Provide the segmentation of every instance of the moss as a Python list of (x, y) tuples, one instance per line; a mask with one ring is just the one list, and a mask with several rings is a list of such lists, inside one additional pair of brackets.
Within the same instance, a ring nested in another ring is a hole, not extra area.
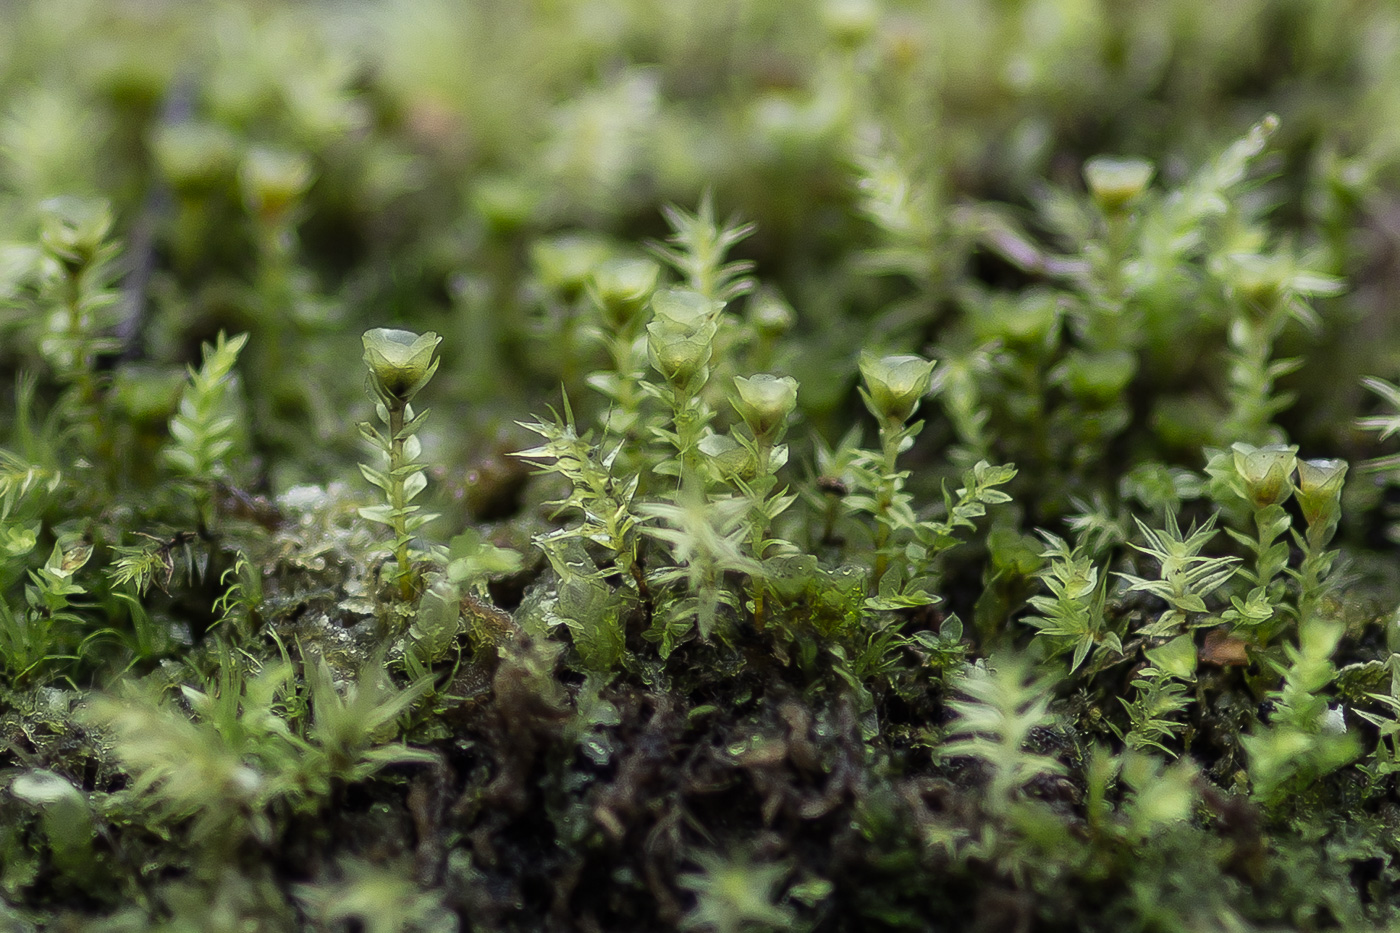
[(20, 930), (1034, 930), (1361, 929), (1396, 923), (1400, 681), (1393, 558), (1400, 350), (1391, 336), (1390, 196), (1399, 162), (1397, 12), (1374, 4), (865, 2), (622, 4), (108, 5), (15, 3), (0, 50), (0, 369), (13, 387), (0, 411), (0, 922)]

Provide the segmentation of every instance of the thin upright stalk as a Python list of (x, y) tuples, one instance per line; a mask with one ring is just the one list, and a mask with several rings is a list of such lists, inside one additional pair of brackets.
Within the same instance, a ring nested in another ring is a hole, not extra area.
[(872, 592), (876, 592), (889, 564), (887, 549), (891, 531), (889, 517), (889, 512), (898, 489), (898, 478), (896, 474), (896, 463), (900, 444), (903, 437), (903, 425), (895, 426), (881, 423), (880, 434), (883, 458), (881, 482), (877, 493), (876, 508), (876, 528), (875, 535), (876, 553), (870, 588)]
[(404, 403), (397, 402), (389, 408), (391, 503), (393, 510), (393, 528), (395, 535), (395, 557), (398, 567), (398, 582), (401, 598), (406, 602), (412, 599), (414, 592), (414, 584), (409, 554), (409, 538), (407, 523), (404, 478), (400, 471), (406, 465), (405, 444), (402, 434), (406, 407)]

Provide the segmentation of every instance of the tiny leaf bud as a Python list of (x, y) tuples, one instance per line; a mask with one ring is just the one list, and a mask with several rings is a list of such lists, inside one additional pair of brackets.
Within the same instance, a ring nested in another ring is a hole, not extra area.
[(239, 170), (239, 179), (245, 201), (251, 211), (264, 220), (274, 222), (286, 216), (288, 212), (304, 195), (312, 180), (312, 167), (307, 157), (299, 153), (266, 147), (254, 147), (245, 157)]
[(709, 460), (711, 464), (721, 476), (751, 477), (754, 472), (753, 458), (749, 451), (727, 434), (709, 434), (699, 441), (698, 448)]
[(41, 241), (46, 250), (70, 270), (80, 269), (92, 262), (111, 228), (112, 216), (110, 205), (105, 199), (88, 199), (66, 196), (46, 200), (40, 205)]
[(876, 357), (868, 353), (861, 353), (860, 370), (865, 384), (864, 397), (868, 408), (877, 419), (903, 424), (911, 417), (923, 396), (929, 391), (935, 362), (912, 355), (899, 355)]
[(1155, 170), (1151, 162), (1137, 158), (1119, 158), (1100, 156), (1089, 160), (1084, 167), (1084, 178), (1091, 194), (1105, 214), (1122, 214), (1147, 190)]
[(674, 323), (690, 326), (702, 321), (713, 321), (722, 310), (723, 304), (706, 297), (693, 289), (679, 287), (665, 289), (656, 293), (652, 298), (652, 307), (656, 320), (664, 319)]
[(750, 377), (736, 376), (734, 380), (737, 394), (729, 400), (757, 439), (773, 439), (779, 434), (787, 418), (796, 407), (798, 387), (796, 380), (789, 376), (777, 377), (770, 374), (763, 373)]
[(364, 358), (376, 386), (381, 394), (396, 401), (407, 402), (429, 381), (438, 366), (433, 354), (442, 338), (432, 332), (420, 335), (409, 331), (376, 327), (363, 335)]
[(716, 329), (715, 324), (707, 320), (696, 320), (689, 324), (679, 322), (669, 318), (659, 317), (647, 326), (649, 362), (674, 388), (685, 389), (706, 368), (711, 356), (713, 339)]
[(619, 258), (605, 261), (593, 273), (590, 285), (590, 292), (601, 309), (608, 323), (616, 329), (623, 329), (646, 304), (655, 289), (660, 270), (656, 263), (647, 259)]
[(1258, 447), (1243, 443), (1232, 444), (1235, 469), (1244, 482), (1246, 495), (1257, 509), (1285, 502), (1293, 490), (1291, 477), (1295, 467), (1297, 448), (1293, 446), (1269, 445)]
[(558, 294), (566, 301), (575, 299), (583, 290), (595, 268), (605, 261), (610, 251), (606, 243), (594, 237), (581, 234), (565, 234), (536, 241), (531, 248), (531, 259), (540, 280), (547, 289)]
[(1309, 526), (1325, 523), (1336, 517), (1343, 485), (1349, 465), (1344, 461), (1335, 459), (1315, 459), (1297, 461), (1297, 475), (1298, 481), (1297, 498), (1304, 517)]
[(748, 316), (756, 331), (763, 337), (770, 339), (776, 339), (789, 332), (795, 323), (796, 315), (792, 308), (775, 289), (763, 288), (757, 291), (748, 303)]

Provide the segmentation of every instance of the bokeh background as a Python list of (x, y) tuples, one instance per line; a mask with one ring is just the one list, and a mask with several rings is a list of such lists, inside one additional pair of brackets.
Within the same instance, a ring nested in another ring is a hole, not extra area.
[[(1294, 255), (1347, 283), (1346, 294), (1320, 302), (1321, 330), (1288, 329), (1282, 349), (1308, 348), (1308, 363), (1285, 384), (1300, 397), (1281, 421), (1311, 451), (1364, 454), (1350, 420), (1366, 403), (1359, 376), (1400, 371), (1392, 343), (1400, 234), (1400, 7), (1362, 0), (1149, 0), (746, 0), (312, 3), (4, 2), (0, 7), (0, 242), (0, 288), (19, 292), (43, 199), (70, 194), (111, 198), (123, 247), (117, 384), (129, 409), (160, 426), (173, 409), (183, 368), (218, 331), (252, 333), (244, 374), (259, 419), (254, 448), (270, 488), (339, 475), (358, 452), (344, 425), (367, 405), (357, 373), (359, 334), (368, 326), (397, 325), (446, 334), (434, 402), (448, 414), (434, 425), (451, 462), (480, 463), (523, 440), (512, 422), (558, 396), (559, 384), (587, 396), (560, 345), (570, 339), (569, 295), (602, 255), (631, 255), (668, 231), (659, 209), (668, 202), (693, 210), (710, 191), (720, 218), (733, 214), (757, 226), (737, 252), (795, 317), (793, 350), (777, 363), (800, 379), (805, 414), (830, 435), (852, 411), (857, 347), (935, 352), (988, 340), (973, 318), (1037, 281), (987, 246), (987, 229), (1004, 221), (1054, 246), (1040, 219), (1058, 192), (1082, 193), (1084, 160), (1100, 153), (1150, 158), (1160, 190), (1180, 183), (1269, 112), (1281, 123), (1244, 203)], [(1218, 415), (1223, 319), (1182, 307), (1144, 351), (1134, 418), (1173, 422), (1174, 456), (1196, 468)], [(21, 309), (8, 317), (0, 364), (15, 367), (41, 338)], [(870, 188), (879, 186), (894, 215), (872, 216)]]

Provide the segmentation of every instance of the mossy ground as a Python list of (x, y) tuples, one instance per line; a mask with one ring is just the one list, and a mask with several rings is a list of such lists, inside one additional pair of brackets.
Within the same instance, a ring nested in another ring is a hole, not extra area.
[(1305, 930), (1386, 928), (1400, 922), (1400, 585), (1396, 584), (1400, 238), (1400, 12), (1364, 2), (726, 0), (717, 2), (193, 4), (63, 0), (0, 5), (0, 367), (9, 386), (0, 427), (0, 929), (93, 931), (412, 930)]

